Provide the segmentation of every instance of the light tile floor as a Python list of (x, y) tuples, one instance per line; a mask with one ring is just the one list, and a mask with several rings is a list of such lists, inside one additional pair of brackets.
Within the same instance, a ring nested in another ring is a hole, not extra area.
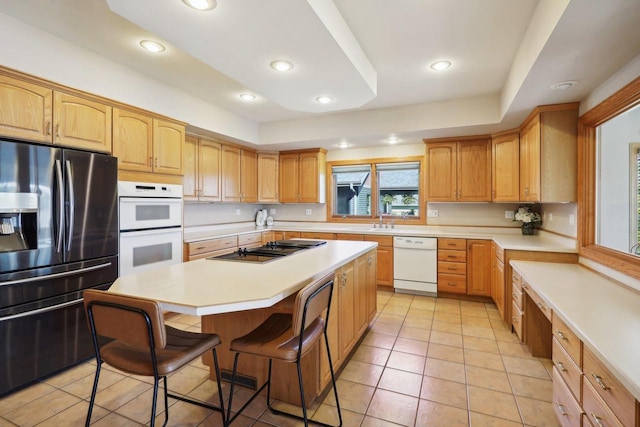
[[(338, 389), (345, 427), (391, 426), (559, 426), (552, 408), (551, 360), (534, 358), (500, 318), (495, 305), (449, 299), (406, 295), (380, 291), (378, 295), (378, 314), (369, 331), (338, 377)], [(95, 371), (95, 362), (88, 362), (0, 399), (0, 426), (83, 426)], [(148, 424), (152, 389), (150, 379), (127, 375), (104, 366), (91, 425), (98, 426), (136, 426)], [(169, 377), (169, 388), (176, 392), (205, 400), (217, 401), (215, 382), (208, 380), (208, 368), (197, 361)], [(169, 425), (192, 426), (221, 426), (219, 413), (171, 399)], [(270, 413), (266, 408), (266, 398), (260, 397), (235, 421), (234, 426), (297, 426), (303, 424)], [(313, 403), (310, 411), (315, 419), (331, 423), (336, 421), (335, 400), (331, 392), (322, 403)], [(199, 317), (174, 316), (167, 323), (186, 329), (199, 330)], [(239, 388), (234, 398), (234, 408), (238, 408), (249, 395), (247, 390)], [(164, 405), (159, 401), (157, 423), (164, 422)], [(228, 394), (228, 383), (222, 389)]]

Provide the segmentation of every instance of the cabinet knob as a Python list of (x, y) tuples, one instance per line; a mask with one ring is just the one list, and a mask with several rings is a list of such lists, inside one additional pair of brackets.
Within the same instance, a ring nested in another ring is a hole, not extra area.
[(592, 373), (591, 375), (601, 388), (604, 390), (610, 389), (610, 387), (605, 384), (602, 377), (596, 374), (597, 373)]
[(564, 372), (568, 371), (567, 370), (564, 365), (562, 361), (555, 361), (555, 365), (557, 366), (560, 371)]
[(593, 420), (593, 421), (597, 427), (604, 427), (604, 425), (602, 422), (603, 418), (598, 416), (593, 413), (591, 413), (591, 417)]
[(51, 135), (52, 131), (52, 125), (51, 121), (47, 121), (45, 127), (45, 134), (47, 135)]
[(567, 341), (568, 339), (566, 335), (561, 331), (557, 329), (556, 329), (555, 333), (563, 340)]
[(60, 137), (60, 124), (56, 124), (56, 137)]
[(569, 414), (564, 410), (564, 406), (560, 403), (557, 401), (556, 400), (556, 405), (561, 415), (566, 416)]

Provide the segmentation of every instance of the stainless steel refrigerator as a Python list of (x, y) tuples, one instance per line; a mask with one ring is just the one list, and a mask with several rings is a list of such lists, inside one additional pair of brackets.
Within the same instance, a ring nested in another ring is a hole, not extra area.
[(0, 396), (93, 356), (93, 351), (83, 309), (82, 291), (89, 288), (107, 289), (118, 276), (117, 158), (108, 155), (17, 141), (0, 140)]

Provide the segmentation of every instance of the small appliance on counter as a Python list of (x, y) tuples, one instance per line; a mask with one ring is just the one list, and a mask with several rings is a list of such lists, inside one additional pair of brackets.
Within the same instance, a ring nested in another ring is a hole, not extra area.
[(273, 224), (273, 218), (270, 216), (268, 216), (266, 220), (266, 225), (268, 226), (272, 226)]
[(256, 226), (264, 226), (267, 219), (268, 213), (266, 209), (262, 209), (257, 211), (256, 218)]

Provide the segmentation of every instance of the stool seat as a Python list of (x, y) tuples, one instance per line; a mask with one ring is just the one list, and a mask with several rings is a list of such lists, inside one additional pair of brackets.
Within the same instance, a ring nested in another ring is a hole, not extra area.
[[(246, 335), (233, 339), (230, 344), (230, 351), (238, 352), (276, 359), (292, 363), (296, 361), (300, 348), (300, 337), (294, 334), (292, 327), (292, 314), (277, 313), (272, 315), (258, 327)], [(323, 318), (318, 318), (306, 328), (303, 337), (301, 354), (304, 356), (313, 346), (324, 330), (324, 322)]]
[[(220, 344), (220, 339), (218, 335), (192, 332), (181, 330), (165, 325), (166, 331), (166, 344), (164, 348), (156, 348), (156, 359), (158, 375), (162, 377), (170, 374), (198, 357), (212, 348)], [(134, 347), (116, 340), (102, 346), (100, 350), (100, 357), (108, 364), (117, 367), (121, 370), (131, 374), (146, 376), (154, 376), (153, 363), (148, 348)]]

